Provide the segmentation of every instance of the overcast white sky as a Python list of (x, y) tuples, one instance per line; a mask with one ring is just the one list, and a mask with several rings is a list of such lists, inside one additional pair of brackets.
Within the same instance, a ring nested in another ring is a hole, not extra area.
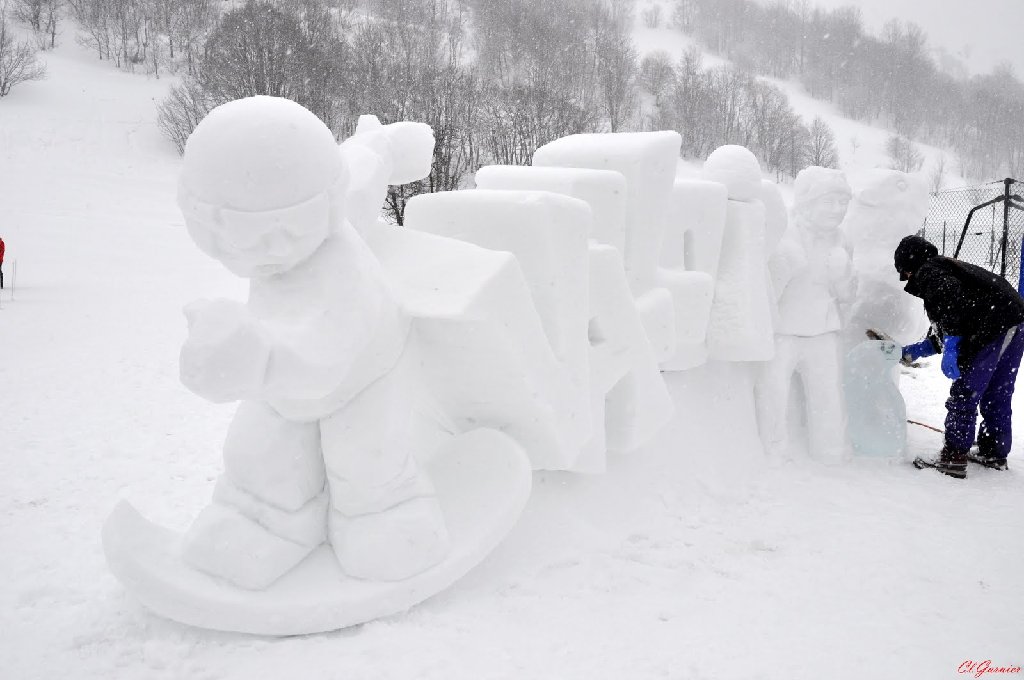
[(913, 21), (921, 26), (928, 35), (932, 46), (942, 46), (965, 61), (967, 66), (974, 72), (987, 72), (1002, 59), (1013, 63), (1018, 77), (1024, 78), (1024, 0), (811, 0), (814, 4), (827, 8), (851, 5), (860, 7), (866, 25), (871, 32), (877, 34), (884, 23), (891, 18)]

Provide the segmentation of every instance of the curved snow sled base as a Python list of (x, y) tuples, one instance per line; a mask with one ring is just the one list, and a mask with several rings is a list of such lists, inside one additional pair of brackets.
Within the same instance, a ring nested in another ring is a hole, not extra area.
[(364, 581), (346, 576), (340, 570), (330, 546), (323, 544), (303, 562), (264, 591), (247, 591), (191, 568), (180, 559), (181, 534), (149, 522), (127, 501), (120, 501), (103, 527), (103, 544), (108, 564), (121, 583), (149, 609), (172, 620), (204, 628), (267, 635), (297, 635), (335, 630), (404, 611), (450, 586), (489, 554), (514, 526), (528, 499), (531, 487), (531, 466), (525, 452), (514, 440), (495, 430), (480, 429), (460, 435), (426, 465), (442, 506), (453, 546), (447, 558), (435, 567), (399, 582)]

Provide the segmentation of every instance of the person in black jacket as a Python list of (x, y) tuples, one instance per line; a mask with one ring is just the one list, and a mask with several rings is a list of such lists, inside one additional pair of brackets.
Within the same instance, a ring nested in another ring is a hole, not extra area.
[[(907, 236), (895, 250), (894, 263), (907, 292), (924, 300), (924, 307), (937, 332), (921, 342), (904, 347), (904, 360), (908, 361), (942, 352), (942, 370), (953, 382), (946, 405), (945, 444), (937, 456), (930, 458), (917, 457), (913, 464), (920, 469), (933, 468), (952, 477), (965, 478), (968, 459), (994, 469), (1005, 470), (1011, 446), (1011, 399), (1024, 348), (1024, 300), (1005, 279), (980, 267), (939, 255), (935, 246), (919, 236)], [(975, 450), (975, 426), (979, 407), (982, 420)]]

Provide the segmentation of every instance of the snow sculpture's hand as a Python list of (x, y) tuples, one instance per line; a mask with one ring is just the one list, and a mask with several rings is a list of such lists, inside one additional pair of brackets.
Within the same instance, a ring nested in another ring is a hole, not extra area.
[(242, 304), (225, 300), (201, 300), (190, 304), (184, 310), (188, 322), (189, 336), (180, 353), (180, 377), (183, 384), (194, 393), (216, 403), (222, 403), (255, 397), (262, 387), (270, 352), (270, 343), (256, 321)]
[(844, 281), (850, 277), (851, 273), (851, 265), (849, 257), (845, 250), (841, 248), (833, 248), (828, 255), (827, 264), (827, 269), (830, 282), (836, 283)]
[(954, 380), (960, 378), (960, 371), (958, 365), (959, 346), (961, 339), (959, 336), (946, 336), (943, 343), (942, 371), (947, 378)]
[(435, 143), (433, 132), (429, 125), (416, 122), (397, 122), (384, 127), (391, 147), (391, 162), (393, 163), (390, 184), (402, 184), (423, 179), (430, 173)]
[(423, 179), (430, 173), (435, 142), (431, 127), (423, 123), (403, 121), (383, 126), (374, 115), (362, 115), (359, 119), (355, 134), (342, 145), (343, 150), (347, 145), (363, 146), (377, 156), (381, 164), (388, 184), (394, 185), (403, 184)]

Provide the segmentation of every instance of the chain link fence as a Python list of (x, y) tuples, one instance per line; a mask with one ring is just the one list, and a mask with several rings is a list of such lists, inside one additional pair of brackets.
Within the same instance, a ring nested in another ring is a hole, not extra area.
[[(973, 208), (1004, 196), (1005, 182), (998, 181), (983, 185), (936, 192), (931, 195), (929, 212), (920, 234), (936, 246), (941, 254), (953, 257), (968, 215)], [(1003, 269), (1002, 243), (1004, 228), (1004, 201), (999, 200), (975, 212), (963, 241), (958, 259), (975, 264), (997, 273)], [(1007, 244), (1005, 262), (1005, 277), (1016, 286), (1019, 278), (1022, 239), (1024, 239), (1024, 210), (1014, 209), (1012, 201), (1007, 217)], [(1014, 181), (1010, 186), (1010, 194), (1024, 195), (1024, 183)]]

